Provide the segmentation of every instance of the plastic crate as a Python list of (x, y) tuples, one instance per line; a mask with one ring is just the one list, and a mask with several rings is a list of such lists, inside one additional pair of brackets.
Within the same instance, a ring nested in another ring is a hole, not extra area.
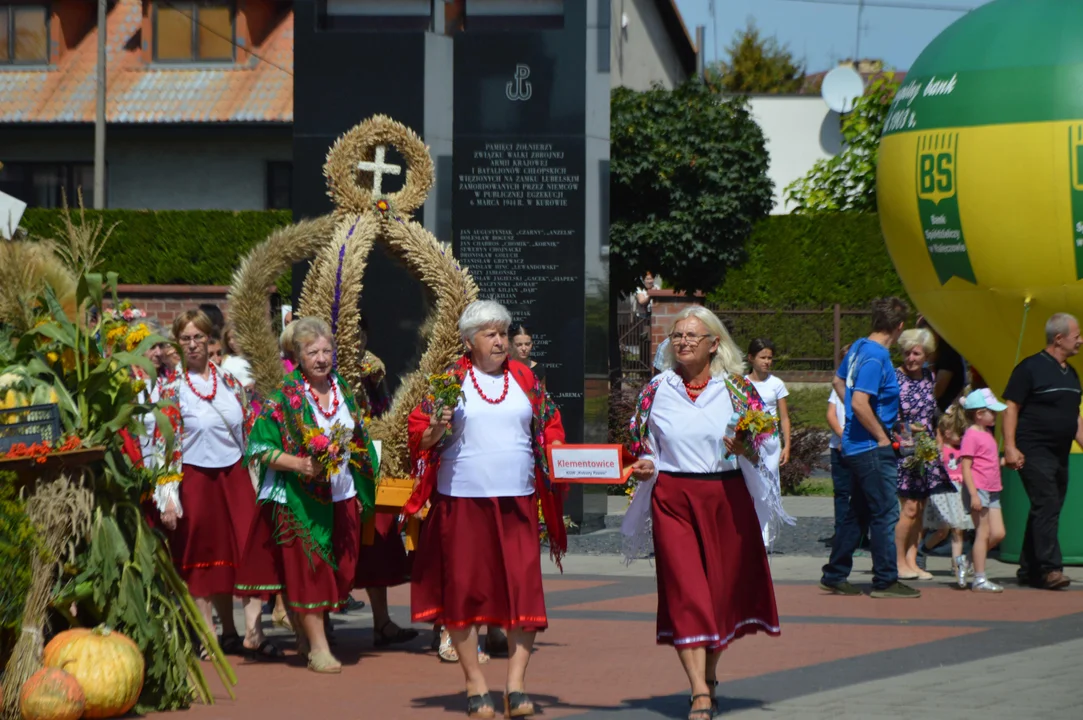
[(0, 453), (5, 453), (14, 445), (20, 443), (30, 444), (44, 442), (55, 443), (61, 439), (61, 432), (59, 408), (56, 404), (43, 404), (0, 410)]

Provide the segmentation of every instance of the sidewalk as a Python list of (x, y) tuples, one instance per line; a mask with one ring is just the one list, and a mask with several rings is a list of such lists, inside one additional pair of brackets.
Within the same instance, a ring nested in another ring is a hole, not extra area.
[[(796, 518), (834, 518), (834, 499), (830, 497), (806, 497), (788, 496), (783, 498), (783, 506), (789, 514)], [(608, 515), (622, 515), (626, 512), (629, 502), (627, 497), (621, 496), (608, 496)]]

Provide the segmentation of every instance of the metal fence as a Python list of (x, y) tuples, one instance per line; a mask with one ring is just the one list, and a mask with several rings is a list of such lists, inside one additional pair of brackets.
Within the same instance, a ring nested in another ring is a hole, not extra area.
[[(744, 351), (754, 338), (770, 338), (776, 347), (775, 370), (779, 372), (831, 372), (836, 366), (844, 346), (869, 332), (870, 312), (866, 309), (857, 310), (845, 309), (836, 304), (820, 308), (729, 308), (709, 306), (720, 317), (738, 346)], [(651, 342), (649, 321), (635, 318), (630, 309), (621, 308), (618, 313), (618, 332), (622, 361), (622, 374), (627, 381), (644, 381), (655, 373), (652, 366), (654, 348)]]

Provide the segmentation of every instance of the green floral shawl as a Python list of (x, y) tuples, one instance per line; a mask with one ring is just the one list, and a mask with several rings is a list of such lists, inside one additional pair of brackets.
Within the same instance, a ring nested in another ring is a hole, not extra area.
[[(273, 471), (270, 478), (265, 478), (261, 468), (261, 483), (273, 483), (272, 497), (265, 501), (273, 503), (277, 540), (281, 545), (295, 539), (301, 542), (310, 560), (314, 552), (330, 565), (336, 566), (331, 543), (334, 517), (330, 482), (325, 478), (308, 478), (293, 472)], [(250, 433), (245, 462), (251, 466), (264, 466), (282, 454), (306, 456), (303, 437), (305, 429), (318, 427), (312, 408), (305, 396), (305, 382), (302, 371), (298, 369), (286, 376), (280, 389), (266, 399)], [(375, 453), (353, 395), (339, 376), (334, 373), (333, 378), (354, 423), (349, 469), (351, 473), (363, 516), (370, 516), (375, 506)], [(275, 501), (285, 494), (285, 506)]]

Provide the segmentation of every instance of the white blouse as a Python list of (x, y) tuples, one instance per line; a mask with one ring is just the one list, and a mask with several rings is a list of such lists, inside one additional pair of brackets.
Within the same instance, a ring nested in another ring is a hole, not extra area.
[(652, 454), (641, 456), (654, 462), (656, 471), (678, 473), (721, 473), (740, 469), (737, 458), (727, 453), (723, 440), (735, 411), (724, 379), (712, 378), (694, 403), (689, 396), (682, 380), (674, 371), (668, 370), (663, 373), (649, 416), (649, 443)]
[(756, 381), (751, 374), (745, 378), (753, 384), (764, 403), (765, 407), (773, 416), (778, 417), (778, 406), (780, 400), (788, 397), (789, 393), (784, 382), (775, 375), (769, 375), (767, 379), (763, 381)]
[[(336, 421), (346, 428), (352, 435), (355, 425), (344, 400), (342, 387), (335, 381), (340, 403), (336, 414), (330, 418), (325, 417), (318, 408), (310, 393), (306, 392), (306, 399), (311, 407), (318, 426), (324, 430), (329, 430)], [(349, 452), (348, 450), (337, 472), (330, 478), (332, 501), (338, 502), (356, 497), (356, 489), (349, 468)], [(283, 487), (275, 487), (273, 482), (275, 471), (268, 469), (260, 489), (259, 500), (270, 500), (282, 504), (286, 503), (286, 495)]]
[[(180, 381), (179, 403), (183, 422), (182, 458), (184, 464), (210, 468), (228, 467), (240, 460), (244, 453), (243, 414), (241, 406), (234, 394), (223, 384), (222, 371), (218, 371), (218, 388), (212, 401), (205, 400), (195, 395), (185, 381), (183, 369)], [(199, 375), (188, 373), (188, 377), (195, 388), (204, 396), (209, 395), (214, 387), (214, 377), (204, 379)]]
[[(156, 429), (156, 418), (151, 411), (142, 416), (143, 431), (140, 435), (139, 440), (142, 453), (143, 465), (148, 469), (156, 469), (158, 460), (154, 453), (154, 433)], [(139, 403), (155, 404), (160, 398), (160, 389), (157, 382), (152, 385), (148, 385), (139, 395), (138, 399)]]
[[(531, 437), (532, 408), (526, 394), (513, 377), (508, 376), (508, 395), (503, 401), (495, 405), (482, 398), (475, 389), (468, 373), (463, 386), (464, 396), (459, 399), (452, 421), (452, 434), (441, 454), (437, 483), (440, 494), (455, 497), (514, 497), (531, 495), (533, 491), (534, 458)], [(486, 397), (493, 399), (500, 397), (504, 387), (504, 375), (492, 376), (475, 370), (474, 374)]]

